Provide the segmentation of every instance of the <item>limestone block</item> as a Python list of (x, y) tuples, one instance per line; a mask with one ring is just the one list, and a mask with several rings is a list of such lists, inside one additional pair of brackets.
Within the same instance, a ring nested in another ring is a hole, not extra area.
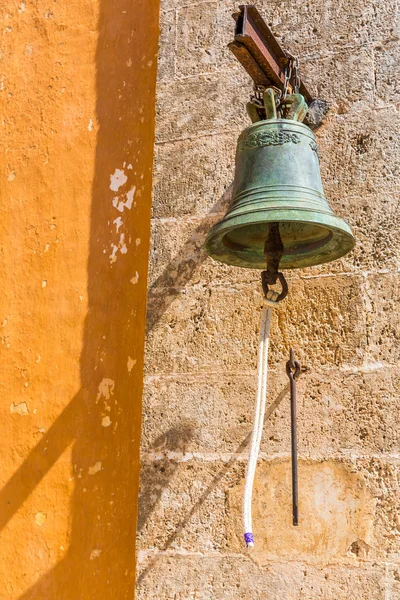
[(399, 186), (398, 179), (400, 168), (397, 158), (400, 123), (397, 110), (391, 107), (384, 110), (372, 110), (362, 105), (354, 104), (337, 114), (331, 113), (323, 125), (317, 132), (317, 139), (321, 160), (321, 173), (326, 195), (335, 211), (340, 214), (348, 205), (349, 197), (370, 197), (375, 194), (398, 193)]
[(171, 600), (234, 600), (297, 600), (301, 598), (308, 600), (386, 600), (393, 589), (398, 589), (398, 571), (394, 568), (386, 569), (384, 564), (360, 564), (356, 569), (337, 566), (317, 567), (297, 561), (257, 564), (248, 556), (208, 556), (152, 555), (143, 559), (139, 566), (139, 574), (137, 590), (139, 600)]
[(328, 101), (330, 105), (363, 101), (373, 105), (374, 97), (374, 54), (371, 48), (362, 47), (357, 49), (339, 51), (336, 53), (306, 58), (300, 57), (301, 77), (314, 97)]
[(390, 582), (390, 590), (392, 594), (392, 597), (400, 596), (400, 568), (396, 565), (388, 565), (386, 573), (387, 581)]
[[(158, 86), (164, 81), (170, 81), (173, 79), (175, 72), (175, 51), (176, 29), (176, 16), (175, 11), (170, 9), (169, 5), (165, 4), (165, 10), (160, 10), (160, 29), (157, 78)], [(158, 90), (157, 92), (157, 99), (158, 97)]]
[[(325, 56), (331, 52), (341, 50), (343, 46), (350, 45), (352, 49), (377, 41), (397, 40), (398, 36), (398, 16), (395, 0), (391, 0), (381, 3), (376, 0), (367, 4), (361, 0), (357, 0), (349, 4), (342, 0), (334, 5), (318, 2), (306, 4), (304, 2), (287, 0), (283, 2), (264, 0), (256, 6), (284, 48), (302, 57), (312, 54)], [(176, 40), (177, 74), (180, 77), (217, 70), (236, 60), (226, 47), (227, 43), (234, 38), (234, 23), (230, 15), (238, 9), (237, 4), (231, 0), (212, 1), (199, 3), (194, 0), (172, 0), (161, 5), (166, 10), (177, 9), (177, 33)]]
[[(224, 212), (216, 212), (206, 216), (187, 220), (181, 219), (153, 219), (152, 224), (152, 243), (151, 247), (149, 281), (150, 293), (157, 288), (171, 288), (178, 290), (200, 283), (215, 284), (223, 283), (230, 285), (237, 283), (254, 282), (254, 286), (260, 286), (260, 272), (256, 270), (235, 268), (210, 259), (203, 248), (207, 234), (212, 225), (223, 217)], [(221, 208), (226, 203), (221, 201)]]
[(352, 252), (337, 263), (325, 265), (326, 269), (332, 269), (341, 262), (346, 270), (376, 271), (380, 269), (397, 271), (400, 265), (400, 223), (398, 218), (400, 201), (399, 194), (395, 191), (386, 193), (382, 192), (372, 195), (364, 195), (360, 197), (347, 197), (346, 202), (341, 203), (341, 215), (345, 211), (345, 217), (351, 226), (356, 240), (356, 246)]
[(386, 273), (376, 274), (367, 279), (366, 284), (367, 333), (368, 341), (367, 355), (372, 360), (385, 362), (397, 365), (400, 355), (399, 339), (400, 333), (398, 305), (400, 295), (398, 274)]
[[(210, 288), (200, 285), (176, 294), (171, 290), (160, 290), (149, 297), (149, 311), (152, 329), (148, 334), (147, 357), (147, 374), (154, 374), (184, 372), (217, 372), (254, 369), (256, 364), (256, 353), (260, 316), (260, 290), (253, 286)], [(307, 356), (313, 355), (313, 370), (322, 365), (361, 364), (366, 343), (365, 317), (363, 313), (363, 294), (361, 278), (336, 276), (317, 279), (293, 280), (289, 297), (277, 307), (272, 325), (270, 365), (287, 359), (289, 348), (294, 344), (298, 349), (300, 361), (307, 362)]]
[(230, 184), (234, 174), (234, 162), (236, 147), (236, 135), (230, 134), (220, 134), (162, 144), (155, 145), (155, 164), (153, 186), (153, 217), (167, 217), (187, 215), (205, 215), (219, 210), (222, 195)]
[(155, 461), (143, 461), (141, 472), (141, 488), (139, 500), (138, 539), (138, 549), (150, 547), (161, 549), (175, 549), (194, 550), (202, 552), (231, 549), (227, 538), (226, 489), (238, 485), (244, 476), (244, 463), (233, 460), (229, 463), (197, 461), (179, 462), (167, 458)]
[(218, 2), (212, 1), (198, 5), (181, 7), (178, 12), (177, 31), (177, 45), (176, 49), (177, 61), (177, 72), (178, 76), (193, 75), (206, 72), (216, 68), (221, 57), (221, 48), (220, 44), (216, 43), (218, 38), (218, 26), (217, 22), (218, 10)]
[[(299, 527), (292, 526), (291, 467), (289, 460), (261, 463), (258, 468), (253, 495), (253, 525), (256, 539), (255, 556), (259, 554), (265, 558), (274, 560), (287, 559), (297, 556), (311, 561), (324, 563), (337, 559), (348, 560), (354, 542), (358, 540), (372, 549), (373, 540), (374, 500), (362, 477), (346, 465), (332, 461), (316, 462), (300, 461), (299, 466)], [(231, 534), (230, 543), (236, 547), (235, 539), (238, 538), (238, 550), (242, 544), (241, 517), (241, 508), (243, 487), (241, 483), (228, 493), (229, 517), (233, 520), (228, 526)]]
[(399, 482), (399, 470), (400, 466), (397, 458), (392, 461), (385, 461), (384, 457), (368, 457), (358, 462), (357, 467), (375, 501), (374, 545), (381, 555), (386, 555), (387, 559), (399, 564), (400, 558), (400, 541), (399, 534), (400, 512), (399, 499), (400, 495)]
[[(174, 57), (174, 48), (169, 39), (161, 45), (163, 52), (160, 58), (160, 69), (157, 102), (158, 106), (157, 139), (163, 141), (176, 138), (182, 135), (194, 135), (222, 127), (244, 128), (248, 122), (245, 105), (251, 92), (251, 79), (237, 61), (223, 68), (206, 74), (196, 72), (196, 77), (172, 80), (170, 68), (166, 78), (165, 74), (165, 62), (167, 56), (170, 63)], [(346, 51), (333, 55), (303, 59), (301, 66), (301, 74), (315, 97), (326, 99), (330, 103), (349, 103), (362, 100), (372, 104), (374, 99), (374, 58), (372, 49), (360, 48), (350, 53)], [(167, 12), (168, 20), (164, 23), (166, 16), (162, 20), (162, 35), (169, 35), (173, 28), (171, 12)], [(202, 11), (204, 5), (200, 4), (195, 10)], [(188, 56), (192, 57), (193, 53), (188, 51)]]
[[(249, 375), (229, 376), (208, 375), (199, 378), (194, 375), (181, 378), (149, 378), (145, 387), (144, 404), (144, 417), (142, 433), (142, 452), (150, 451), (157, 454), (164, 451), (183, 453), (190, 452), (248, 452), (249, 436), (252, 426), (256, 379), (256, 374)], [(270, 398), (275, 400), (277, 387), (281, 391), (276, 382), (278, 378), (272, 374), (270, 381)]]
[(343, 187), (343, 197), (335, 198), (335, 187), (341, 185), (339, 181), (335, 184), (332, 179), (325, 179), (327, 195), (333, 210), (347, 221), (351, 227), (356, 241), (356, 247), (340, 260), (292, 273), (302, 276), (314, 276), (320, 274), (385, 270), (397, 271), (400, 265), (400, 225), (398, 217), (400, 197), (396, 187), (380, 188), (379, 181), (376, 182), (376, 194), (367, 193), (360, 196), (351, 196)]
[(399, 43), (397, 41), (381, 44), (377, 44), (374, 49), (375, 64), (376, 98), (379, 103), (389, 103), (394, 104), (400, 102), (400, 83), (398, 75), (398, 66), (400, 59), (400, 54)]
[(167, 81), (159, 85), (157, 97), (157, 127), (156, 131), (157, 141), (166, 141), (179, 138), (194, 137), (226, 130), (237, 138), (242, 130), (251, 123), (246, 111), (246, 104), (252, 91), (251, 79), (238, 64), (234, 66), (225, 72), (198, 76), (194, 78), (179, 80)]
[[(256, 382), (256, 372), (246, 375), (216, 375), (148, 378), (145, 386), (142, 439), (142, 451), (158, 454), (165, 451), (176, 454), (228, 452), (247, 453), (252, 429)], [(342, 372), (332, 371), (313, 373), (311, 369), (298, 380), (298, 451), (301, 458), (333, 454), (396, 452), (400, 442), (400, 435), (397, 425), (400, 419), (400, 394), (399, 373), (397, 368), (358, 372)], [(290, 416), (288, 380), (283, 363), (269, 377), (266, 415), (261, 450), (267, 457), (290, 452)]]
[[(166, 80), (159, 84), (157, 100), (158, 108), (157, 131), (157, 140), (163, 141), (189, 135), (197, 135), (223, 127), (233, 128), (237, 133), (249, 123), (245, 109), (245, 105), (251, 92), (251, 80), (242, 67), (237, 63), (220, 72), (199, 75), (195, 78), (169, 81)], [(373, 104), (374, 98), (374, 58), (372, 49), (362, 48), (352, 53), (344, 52), (319, 58), (310, 58), (303, 61), (301, 71), (303, 77), (315, 97), (326, 99), (331, 105), (336, 104), (342, 107), (358, 101)]]
[[(334, 3), (293, 1), (289, 0), (263, 0), (256, 5), (259, 11), (270, 26), (284, 48), (301, 57), (308, 54), (314, 54), (325, 55), (330, 52), (340, 50), (346, 46), (355, 47), (376, 41), (398, 39), (398, 13), (395, 0), (387, 0), (383, 2), (376, 0), (366, 3), (362, 0), (354, 0), (350, 3), (340, 0)], [(230, 7), (233, 3), (229, 1), (225, 4)]]
[(189, 3), (177, 9), (176, 67), (176, 73), (178, 77), (196, 76), (200, 73), (209, 73), (215, 71), (221, 71), (226, 65), (235, 63), (236, 59), (227, 47), (228, 42), (232, 41), (234, 34), (234, 22), (231, 16), (231, 10), (225, 5), (217, 1), (211, 1), (193, 4)]
[(168, 10), (172, 10), (175, 12), (179, 9), (186, 6), (190, 6), (198, 4), (198, 0), (161, 0), (160, 5), (161, 5), (161, 9)]
[[(273, 460), (258, 460), (253, 498), (253, 525), (257, 545), (251, 557), (261, 563), (266, 560), (291, 560), (295, 557), (316, 564), (329, 564), (333, 561), (350, 564), (360, 559), (388, 559), (398, 562), (400, 546), (397, 530), (398, 526), (399, 464), (397, 458), (390, 461), (383, 458), (309, 460), (299, 459), (299, 527), (292, 526), (291, 479), (290, 458), (283, 457)], [(139, 547), (188, 552), (203, 552), (244, 553), (241, 511), (244, 480), (245, 462), (234, 457), (221, 461), (184, 458), (179, 461), (164, 459), (143, 462), (139, 528)]]

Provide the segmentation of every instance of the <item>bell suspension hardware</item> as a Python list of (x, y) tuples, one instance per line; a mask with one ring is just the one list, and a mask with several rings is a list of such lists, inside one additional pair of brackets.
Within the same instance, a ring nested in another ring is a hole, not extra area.
[[(338, 259), (353, 249), (355, 242), (350, 226), (332, 211), (324, 194), (319, 167), (319, 155), (316, 138), (309, 126), (316, 126), (312, 119), (312, 108), (317, 101), (321, 115), (324, 111), (322, 101), (313, 100), (300, 77), (299, 59), (281, 48), (253, 5), (239, 7), (241, 12), (236, 14), (235, 41), (228, 45), (254, 81), (254, 91), (246, 107), (251, 124), (243, 130), (238, 139), (231, 201), (225, 216), (209, 230), (204, 249), (214, 260), (234, 266), (261, 270), (263, 298), (258, 355), (257, 391), (252, 435), (243, 496), (243, 516), (244, 538), (248, 548), (254, 548), (254, 536), (252, 526), (252, 491), (263, 429), (267, 389), (269, 336), (273, 310), (288, 294), (288, 286), (282, 270), (309, 267)], [(301, 368), (292, 351), (285, 369), (290, 380), (291, 404), (291, 445), (292, 467), (293, 524), (298, 526), (298, 493), (296, 419), (296, 381), (300, 374)], [(280, 292), (269, 289), (278, 283), (281, 288)]]
[[(234, 39), (228, 46), (237, 59), (242, 65), (253, 81), (256, 87), (274, 87), (279, 90), (283, 91), (285, 82), (285, 71), (291, 59), (297, 60), (290, 53), (283, 49), (254, 5), (241, 5), (238, 12), (232, 14), (236, 24)], [(303, 95), (308, 106), (308, 111), (305, 123), (315, 130), (321, 125), (328, 110), (328, 103), (321, 99), (317, 99), (309, 92), (304, 83), (299, 81), (296, 93)], [(290, 95), (296, 89), (296, 82), (287, 81), (287, 91)]]

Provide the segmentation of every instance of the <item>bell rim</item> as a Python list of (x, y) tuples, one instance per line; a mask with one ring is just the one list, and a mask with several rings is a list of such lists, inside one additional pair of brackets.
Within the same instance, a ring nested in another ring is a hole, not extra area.
[[(241, 227), (274, 222), (306, 225), (312, 223), (333, 232), (333, 238), (328, 243), (340, 241), (335, 250), (330, 252), (328, 256), (309, 254), (302, 259), (298, 259), (295, 265), (284, 265), (285, 260), (283, 256), (281, 268), (287, 270), (316, 266), (340, 259), (354, 249), (356, 242), (350, 226), (345, 220), (331, 213), (312, 211), (305, 208), (300, 211), (296, 210), (297, 216), (304, 212), (304, 218), (288, 219), (282, 219), (281, 209), (265, 209), (252, 212), (253, 219), (243, 224), (243, 215), (228, 215), (222, 220), (218, 222), (211, 228), (204, 244), (205, 250), (209, 256), (218, 262), (241, 268), (247, 268), (259, 270), (265, 269), (265, 265), (259, 266), (247, 261), (228, 249), (224, 242), (224, 237), (232, 231)], [(266, 212), (270, 213), (266, 219)], [(272, 215), (276, 212), (276, 218)]]

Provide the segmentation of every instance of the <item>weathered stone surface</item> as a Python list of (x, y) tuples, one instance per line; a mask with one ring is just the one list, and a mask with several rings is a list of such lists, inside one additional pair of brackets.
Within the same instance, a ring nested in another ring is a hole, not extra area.
[[(351, 226), (356, 240), (356, 246), (352, 252), (340, 261), (346, 270), (376, 271), (380, 269), (397, 271), (400, 265), (400, 222), (398, 218), (400, 198), (395, 189), (392, 193), (381, 192), (373, 195), (365, 195), (361, 197), (347, 197), (345, 218)], [(326, 269), (332, 269), (339, 261), (325, 266)], [(343, 214), (344, 205), (341, 209)]]
[[(317, 462), (300, 461), (298, 470), (299, 480), (299, 527), (294, 527), (292, 523), (291, 465), (289, 460), (259, 464), (253, 495), (253, 525), (256, 542), (254, 553), (255, 559), (259, 556), (269, 559), (285, 558), (289, 561), (294, 555), (306, 560), (324, 563), (336, 559), (348, 560), (355, 542), (365, 547), (372, 554), (377, 551), (373, 547), (373, 530), (375, 502), (362, 477), (344, 464), (331, 461)], [(243, 485), (241, 481), (238, 486), (228, 493), (228, 520), (233, 519), (228, 526), (231, 544), (240, 548), (242, 542), (241, 505), (242, 505)]]
[[(152, 219), (152, 243), (149, 270), (149, 293), (157, 292), (158, 288), (167, 288), (177, 290), (188, 288), (199, 283), (215, 284), (252, 283), (261, 290), (260, 272), (256, 270), (235, 268), (213, 260), (209, 258), (204, 249), (205, 239), (212, 225), (223, 217), (224, 212), (216, 212), (203, 217), (197, 217), (188, 219)], [(225, 198), (221, 198), (221, 208), (226, 206)]]
[(216, 69), (221, 58), (222, 49), (220, 44), (216, 44), (218, 33), (218, 2), (211, 1), (183, 7), (178, 12), (176, 57), (178, 62), (177, 67), (177, 76), (194, 75)]
[(342, 207), (347, 205), (349, 197), (398, 192), (399, 187), (399, 165), (397, 157), (400, 123), (396, 109), (392, 107), (379, 111), (372, 111), (365, 107), (353, 105), (345, 113), (332, 114), (316, 134), (321, 157), (321, 172), (326, 194), (336, 211), (340, 213)]
[[(258, 561), (296, 558), (319, 564), (329, 564), (332, 560), (348, 563), (357, 558), (399, 560), (400, 541), (397, 533), (399, 510), (395, 501), (399, 493), (399, 463), (382, 458), (299, 460), (299, 527), (293, 528), (291, 513), (291, 475), (290, 458), (283, 457), (272, 460), (259, 460), (255, 479), (253, 501), (253, 526), (256, 538), (256, 546), (251, 556)], [(192, 459), (188, 456), (178, 461), (170, 458), (166, 452), (165, 458), (143, 463), (139, 522), (138, 526), (140, 548), (153, 547), (164, 550), (208, 552), (243, 552), (241, 509), (246, 461), (233, 457), (225, 461)]]
[(278, 38), (283, 47), (300, 56), (316, 53), (323, 56), (332, 51), (337, 51), (349, 46), (349, 53), (358, 46), (378, 41), (398, 39), (398, 13), (395, 0), (387, 0), (383, 3), (376, 0), (366, 3), (361, 0), (354, 0), (350, 3), (340, 0), (333, 4), (321, 2), (304, 2), (300, 0), (269, 1), (263, 0), (256, 6), (272, 28), (273, 32)]
[[(166, 5), (160, 12), (160, 32), (159, 43), (158, 66), (158, 79), (159, 85), (164, 81), (171, 81), (175, 75), (175, 58), (174, 49), (176, 41), (176, 12)], [(160, 120), (158, 120), (158, 125), (160, 124)]]
[[(229, 65), (225, 70), (198, 75), (190, 78), (172, 79), (164, 76), (165, 66), (165, 58), (162, 54), (161, 65), (162, 72), (158, 89), (157, 140), (162, 141), (192, 135), (200, 135), (224, 128), (228, 128), (237, 135), (240, 131), (250, 123), (246, 113), (245, 106), (252, 89), (251, 80), (240, 64)], [(319, 58), (310, 58), (302, 62), (301, 74), (315, 97), (322, 98), (332, 104), (342, 106), (357, 101), (374, 104), (374, 55), (372, 49), (361, 48), (352, 53), (344, 52)], [(168, 21), (164, 28), (166, 36), (171, 30), (172, 26)], [(199, 5), (198, 10), (204, 5)]]
[(393, 462), (386, 462), (384, 458), (376, 457), (374, 458), (367, 458), (360, 460), (357, 466), (376, 502), (374, 532), (374, 536), (381, 555), (386, 554), (387, 558), (399, 564), (400, 560), (400, 538), (399, 534), (400, 512), (399, 499), (400, 495), (399, 480), (400, 475), (398, 459)]
[[(203, 552), (217, 550), (229, 550), (227, 522), (225, 506), (227, 489), (239, 484), (244, 475), (244, 464), (234, 460), (227, 464), (216, 461), (208, 462), (199, 461), (177, 462), (167, 458), (160, 460), (142, 463), (142, 478), (140, 498), (140, 515), (138, 519), (139, 548), (154, 547), (161, 549), (195, 549)], [(163, 522), (163, 528), (158, 526)]]
[(143, 558), (139, 566), (138, 600), (156, 599), (161, 600), (232, 600), (297, 600), (301, 599), (314, 600), (386, 600), (397, 596), (390, 596), (391, 592), (398, 589), (398, 571), (392, 568), (387, 569), (384, 564), (362, 564), (358, 567), (328, 566), (322, 568), (299, 562), (266, 562), (260, 567), (250, 557), (234, 555), (229, 557), (212, 554), (208, 556), (155, 555)]
[(388, 43), (375, 45), (374, 51), (375, 65), (376, 95), (377, 102), (385, 104), (397, 104), (400, 100), (400, 83), (399, 78), (396, 74), (400, 58), (400, 47), (398, 41)]
[(168, 81), (160, 85), (158, 89), (157, 111), (158, 115), (157, 142), (188, 137), (195, 137), (226, 130), (237, 139), (241, 130), (251, 123), (247, 115), (245, 106), (252, 89), (249, 76), (238, 66), (221, 73), (215, 73), (207, 75), (200, 75), (194, 78), (180, 80)]
[(332, 110), (332, 105), (362, 101), (373, 105), (374, 99), (374, 87), (375, 83), (374, 72), (374, 53), (372, 48), (360, 47), (351, 51), (345, 50), (332, 54), (313, 57), (301, 60), (301, 76), (314, 97), (328, 101)]
[(399, 337), (400, 333), (399, 314), (398, 310), (400, 293), (399, 286), (399, 279), (397, 274), (375, 274), (366, 280), (366, 307), (368, 346), (368, 352), (367, 356), (376, 361), (382, 361), (393, 364), (397, 364), (399, 360), (400, 354)]
[[(340, 50), (345, 46), (356, 47), (378, 41), (385, 42), (398, 39), (398, 16), (395, 0), (387, 0), (382, 4), (376, 0), (367, 4), (361, 0), (357, 0), (349, 4), (342, 1), (334, 6), (318, 2), (309, 4), (300, 1), (270, 2), (263, 1), (256, 6), (285, 48), (302, 57), (311, 54), (326, 55), (330, 52)], [(183, 0), (174, 0), (168, 4), (168, 8), (177, 7), (177, 42), (176, 46), (177, 68), (177, 75), (182, 77), (221, 69), (222, 65), (233, 62), (233, 57), (227, 49), (226, 44), (233, 39), (234, 25), (231, 15), (239, 6), (230, 0), (202, 2), (187, 2)]]
[[(149, 297), (150, 325), (155, 326), (148, 334), (147, 359), (147, 373), (152, 374), (175, 372), (217, 372), (254, 369), (256, 364), (256, 352), (260, 315), (260, 290), (254, 286), (241, 286), (229, 288), (212, 288), (200, 285), (176, 294), (171, 290), (160, 290)], [(307, 354), (313, 356), (313, 369), (320, 365), (361, 364), (367, 341), (365, 325), (362, 280), (357, 277), (336, 276), (321, 279), (293, 280), (289, 297), (277, 307), (272, 327), (270, 365), (287, 359), (289, 348), (295, 341), (299, 351), (300, 360), (307, 363)]]
[(195, 214), (203, 215), (220, 210), (221, 197), (231, 183), (234, 173), (234, 160), (236, 148), (236, 136), (228, 134), (219, 134), (156, 145), (155, 156), (153, 217), (169, 217)]
[(208, 73), (214, 71), (221, 71), (228, 63), (234, 63), (235, 59), (227, 47), (227, 43), (233, 39), (234, 23), (231, 16), (231, 10), (225, 5), (217, 1), (210, 1), (193, 4), (188, 4), (177, 10), (176, 70), (177, 77), (196, 76), (200, 73)]
[[(298, 380), (298, 450), (301, 457), (315, 457), (329, 453), (375, 453), (396, 452), (400, 443), (400, 433), (396, 424), (400, 421), (400, 394), (399, 373), (397, 369), (383, 369), (341, 373), (334, 371), (313, 373), (312, 368)], [(256, 377), (255, 372), (244, 375), (218, 375), (148, 378), (145, 386), (142, 449), (156, 454), (164, 451), (185, 452), (247, 452), (252, 428), (255, 397)], [(277, 372), (270, 372), (266, 416), (261, 450), (266, 456), (290, 452), (290, 422), (288, 381), (285, 371), (285, 364), (277, 365)]]
[[(188, 220), (174, 218), (166, 220), (160, 219), (152, 219), (152, 239), (149, 264), (149, 289), (162, 287), (180, 289), (198, 283), (204, 279), (204, 263), (209, 261), (204, 248), (204, 243), (210, 227), (224, 215), (220, 211), (211, 215)], [(219, 264), (213, 261), (211, 265), (211, 271), (219, 271)], [(232, 278), (233, 272), (238, 270), (226, 268), (228, 278), (230, 272)], [(225, 266), (221, 266), (224, 271)]]
[[(169, 0), (165, 5), (158, 97), (158, 135), (148, 314), (147, 371), (142, 444), (143, 453), (138, 598), (161, 600), (318, 600), (392, 600), (400, 596), (399, 491), (399, 430), (398, 271), (400, 264), (399, 190), (399, 143), (398, 88), (396, 79), (398, 22), (395, 0), (333, 3), (266, 0), (256, 5), (285, 48), (300, 56), (301, 74), (313, 94), (331, 102), (330, 112), (317, 133), (324, 189), (334, 212), (349, 221), (358, 244), (352, 253), (336, 262), (287, 274), (291, 293), (274, 314), (271, 332), (269, 392), (263, 440), (256, 478), (253, 510), (258, 549), (248, 558), (242, 548), (241, 499), (253, 412), (256, 381), (256, 355), (260, 310), (259, 271), (230, 268), (207, 258), (202, 247), (209, 227), (223, 215), (229, 201), (237, 135), (249, 122), (244, 110), (250, 88), (249, 80), (225, 45), (233, 36), (234, 1)], [(298, 382), (298, 437), (300, 488), (300, 528), (291, 527), (289, 403), (284, 365), (291, 345), (308, 370)]]

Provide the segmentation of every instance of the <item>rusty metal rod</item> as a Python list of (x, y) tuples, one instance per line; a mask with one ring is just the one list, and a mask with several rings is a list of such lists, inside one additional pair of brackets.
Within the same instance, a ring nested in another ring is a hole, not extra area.
[(297, 422), (296, 399), (296, 381), (300, 374), (301, 370), (301, 364), (296, 360), (294, 360), (294, 350), (290, 349), (290, 358), (286, 365), (286, 372), (290, 381), (290, 393), (291, 415), (291, 455), (292, 477), (292, 503), (293, 525), (298, 526), (299, 522), (298, 499), (298, 476), (297, 453)]

